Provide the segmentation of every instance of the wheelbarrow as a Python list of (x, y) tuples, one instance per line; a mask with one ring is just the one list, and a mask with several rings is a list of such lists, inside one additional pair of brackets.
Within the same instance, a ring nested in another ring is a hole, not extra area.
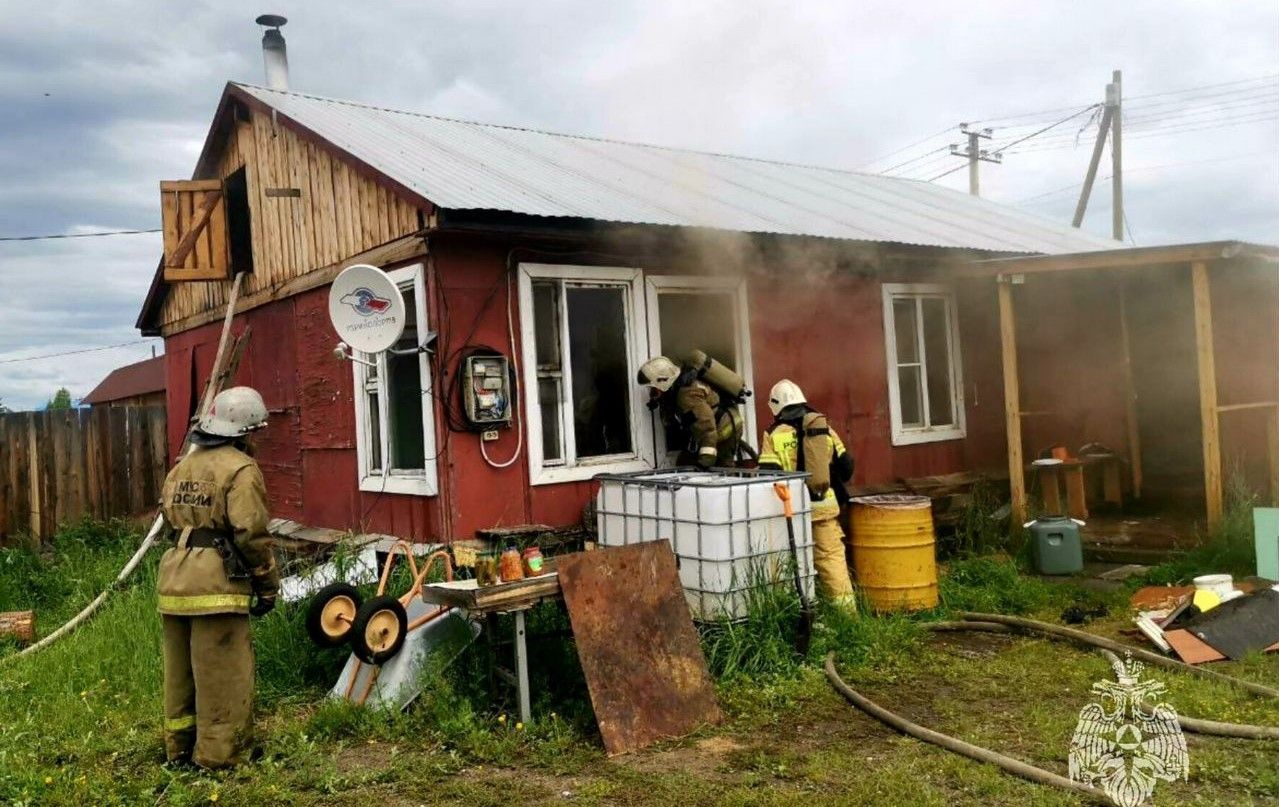
[[(436, 608), (417, 614), (410, 622), (409, 609), (414, 599), (419, 597), (428, 574), (437, 559), (443, 562), (446, 580), (453, 580), (452, 562), (447, 552), (437, 551), (428, 556), (420, 567), (411, 547), (405, 541), (397, 541), (392, 547), (384, 563), (375, 597), (364, 601), (356, 587), (343, 581), (331, 583), (317, 592), (307, 610), (306, 628), (311, 640), (323, 647), (335, 647), (349, 643), (353, 654), (359, 661), (373, 665), (380, 665), (395, 657), (401, 650), (410, 632), (444, 615), (450, 608)], [(386, 589), (397, 557), (402, 554), (407, 560), (413, 578), (409, 589), (399, 597), (388, 595)]]

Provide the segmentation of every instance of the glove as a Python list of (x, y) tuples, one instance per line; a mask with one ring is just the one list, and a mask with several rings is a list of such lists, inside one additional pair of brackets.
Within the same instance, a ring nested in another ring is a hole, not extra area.
[(274, 609), (276, 605), (276, 597), (273, 593), (269, 595), (255, 595), (249, 609), (250, 615), (256, 617), (260, 617), (266, 615)]

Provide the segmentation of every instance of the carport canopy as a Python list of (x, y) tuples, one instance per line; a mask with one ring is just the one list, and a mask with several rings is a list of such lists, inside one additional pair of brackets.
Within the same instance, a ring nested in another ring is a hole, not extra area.
[[(1269, 412), (1267, 420), (1267, 450), (1271, 499), (1279, 503), (1279, 388), (1267, 400), (1219, 403), (1212, 317), (1212, 274), (1243, 264), (1262, 265), (1273, 268), (1272, 281), (1279, 283), (1279, 247), (1236, 241), (1210, 242), (978, 260), (957, 267), (956, 276), (964, 278), (990, 278), (997, 282), (1012, 523), (1023, 524), (1028, 514), (1022, 435), (1022, 412), (1018, 366), (1016, 318), (1012, 289), (1039, 274), (1083, 271), (1126, 271), (1175, 266), (1189, 266), (1192, 284), (1207, 523), (1211, 527), (1221, 519), (1224, 510), (1220, 418), (1228, 412), (1263, 409)], [(1142, 472), (1128, 334), (1121, 286), (1121, 342), (1119, 349), (1124, 368), (1127, 428), (1133, 488), (1140, 495)], [(1272, 321), (1279, 322), (1279, 309)], [(1268, 338), (1279, 339), (1273, 332)]]

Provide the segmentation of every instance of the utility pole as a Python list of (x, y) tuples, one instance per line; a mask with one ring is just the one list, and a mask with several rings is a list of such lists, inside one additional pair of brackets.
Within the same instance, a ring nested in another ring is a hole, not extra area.
[(961, 151), (956, 143), (950, 145), (950, 155), (963, 157), (967, 159), (969, 164), (969, 191), (971, 195), (979, 196), (979, 170), (978, 165), (980, 161), (1002, 163), (1002, 155), (981, 149), (979, 143), (981, 139), (990, 139), (993, 134), (992, 129), (970, 130), (968, 123), (960, 123), (960, 132), (967, 136), (967, 151)]
[(1113, 113), (1111, 119), (1112, 191), (1112, 238), (1123, 242), (1125, 226), (1123, 196), (1122, 165), (1122, 74), (1120, 70), (1113, 70), (1112, 77), (1113, 101), (1108, 91), (1108, 104), (1113, 104)]
[(1122, 190), (1121, 99), (1121, 71), (1113, 71), (1112, 82), (1106, 86), (1105, 103), (1090, 161), (1071, 224), (1077, 228), (1081, 227), (1095, 180), (1107, 136), (1111, 136), (1113, 218), (1112, 223), (1112, 234), (1118, 240), (1123, 240), (1124, 230)]

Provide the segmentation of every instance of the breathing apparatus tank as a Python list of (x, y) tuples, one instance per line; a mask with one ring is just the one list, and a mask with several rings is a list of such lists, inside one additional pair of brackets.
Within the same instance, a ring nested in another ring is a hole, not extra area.
[(747, 389), (745, 379), (739, 374), (701, 350), (692, 350), (689, 355), (689, 364), (697, 372), (697, 377), (735, 401), (740, 402), (751, 395), (751, 391)]

